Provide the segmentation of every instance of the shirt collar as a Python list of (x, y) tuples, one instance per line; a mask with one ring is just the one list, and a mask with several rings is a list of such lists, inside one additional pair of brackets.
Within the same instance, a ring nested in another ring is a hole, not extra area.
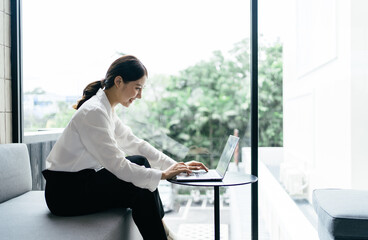
[(105, 107), (107, 111), (111, 118), (113, 115), (113, 114), (112, 110), (111, 105), (103, 89), (99, 89), (97, 93), (96, 94), (96, 95), (101, 102)]

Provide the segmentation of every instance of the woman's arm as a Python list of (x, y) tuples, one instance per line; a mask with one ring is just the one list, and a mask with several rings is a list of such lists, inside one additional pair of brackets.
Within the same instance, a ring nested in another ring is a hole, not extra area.
[(84, 114), (80, 114), (80, 119), (77, 119), (74, 123), (81, 139), (81, 141), (89, 153), (104, 167), (122, 180), (133, 183), (137, 187), (149, 189), (150, 191), (154, 191), (157, 187), (162, 176), (162, 171), (154, 169), (149, 169), (130, 162), (130, 161), (125, 158), (125, 154), (119, 147), (114, 136), (114, 130), (109, 118), (103, 110), (97, 108)]
[(148, 143), (137, 137), (133, 134), (130, 128), (125, 125), (117, 118), (115, 122), (115, 132), (116, 138), (120, 146), (129, 154), (135, 155), (137, 154), (145, 156), (149, 160), (152, 167), (156, 167), (165, 171), (163, 171), (161, 179), (169, 179), (175, 176), (180, 173), (184, 172), (189, 173), (193, 170), (203, 169), (208, 171), (207, 167), (202, 163), (195, 161), (191, 161), (186, 163), (180, 162), (179, 163), (175, 161), (163, 153), (156, 149)]
[(120, 119), (116, 117), (115, 120), (115, 133), (116, 139), (119, 145), (123, 150), (125, 152), (129, 155), (141, 155), (145, 157), (150, 161), (151, 167), (157, 169), (164, 170), (177, 163), (177, 162), (152, 146), (152, 145), (145, 141), (135, 136), (130, 128), (122, 123)]

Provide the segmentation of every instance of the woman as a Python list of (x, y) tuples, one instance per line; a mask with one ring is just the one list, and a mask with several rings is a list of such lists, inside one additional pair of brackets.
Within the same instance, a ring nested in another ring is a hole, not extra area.
[(56, 215), (67, 216), (72, 216), (91, 213), (115, 207), (126, 207), (132, 209), (133, 218), (144, 239), (168, 239), (162, 219), (164, 214), (159, 194), (157, 188), (161, 179), (169, 179), (182, 172), (189, 173), (195, 169), (208, 169), (201, 163), (193, 161), (186, 163), (178, 163), (153, 147), (148, 143), (136, 137), (132, 132), (130, 128), (123, 124), (115, 114), (114, 109), (118, 104), (128, 107), (137, 99), (142, 98), (142, 91), (147, 78), (147, 71), (143, 64), (134, 56), (126, 55), (114, 61), (108, 70), (105, 79), (90, 83), (84, 90), (82, 99), (74, 106), (77, 110), (47, 158), (47, 169), (42, 172), (46, 180), (45, 198), (50, 211)]

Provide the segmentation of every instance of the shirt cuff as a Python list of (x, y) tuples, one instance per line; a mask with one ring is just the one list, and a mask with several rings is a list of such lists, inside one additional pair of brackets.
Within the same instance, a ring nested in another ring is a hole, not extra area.
[(158, 186), (162, 176), (162, 172), (161, 170), (153, 169), (151, 167), (151, 178), (149, 182), (148, 181), (147, 189), (148, 189), (152, 192), (156, 190)]

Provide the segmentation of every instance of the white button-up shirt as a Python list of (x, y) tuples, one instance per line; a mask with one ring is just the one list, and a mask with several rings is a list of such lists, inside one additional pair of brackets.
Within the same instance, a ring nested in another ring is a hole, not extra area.
[[(158, 185), (162, 175), (162, 171), (176, 163), (175, 161), (132, 133), (131, 129), (122, 123), (112, 110), (110, 103), (104, 91), (100, 89), (97, 94), (83, 104), (76, 112), (60, 137), (54, 146), (47, 159), (46, 166), (48, 170), (75, 172), (85, 169), (97, 169), (105, 168), (120, 179), (133, 184), (138, 187), (148, 189), (153, 192)], [(130, 162), (125, 157), (131, 155), (141, 155), (147, 158), (152, 168), (146, 168)]]

